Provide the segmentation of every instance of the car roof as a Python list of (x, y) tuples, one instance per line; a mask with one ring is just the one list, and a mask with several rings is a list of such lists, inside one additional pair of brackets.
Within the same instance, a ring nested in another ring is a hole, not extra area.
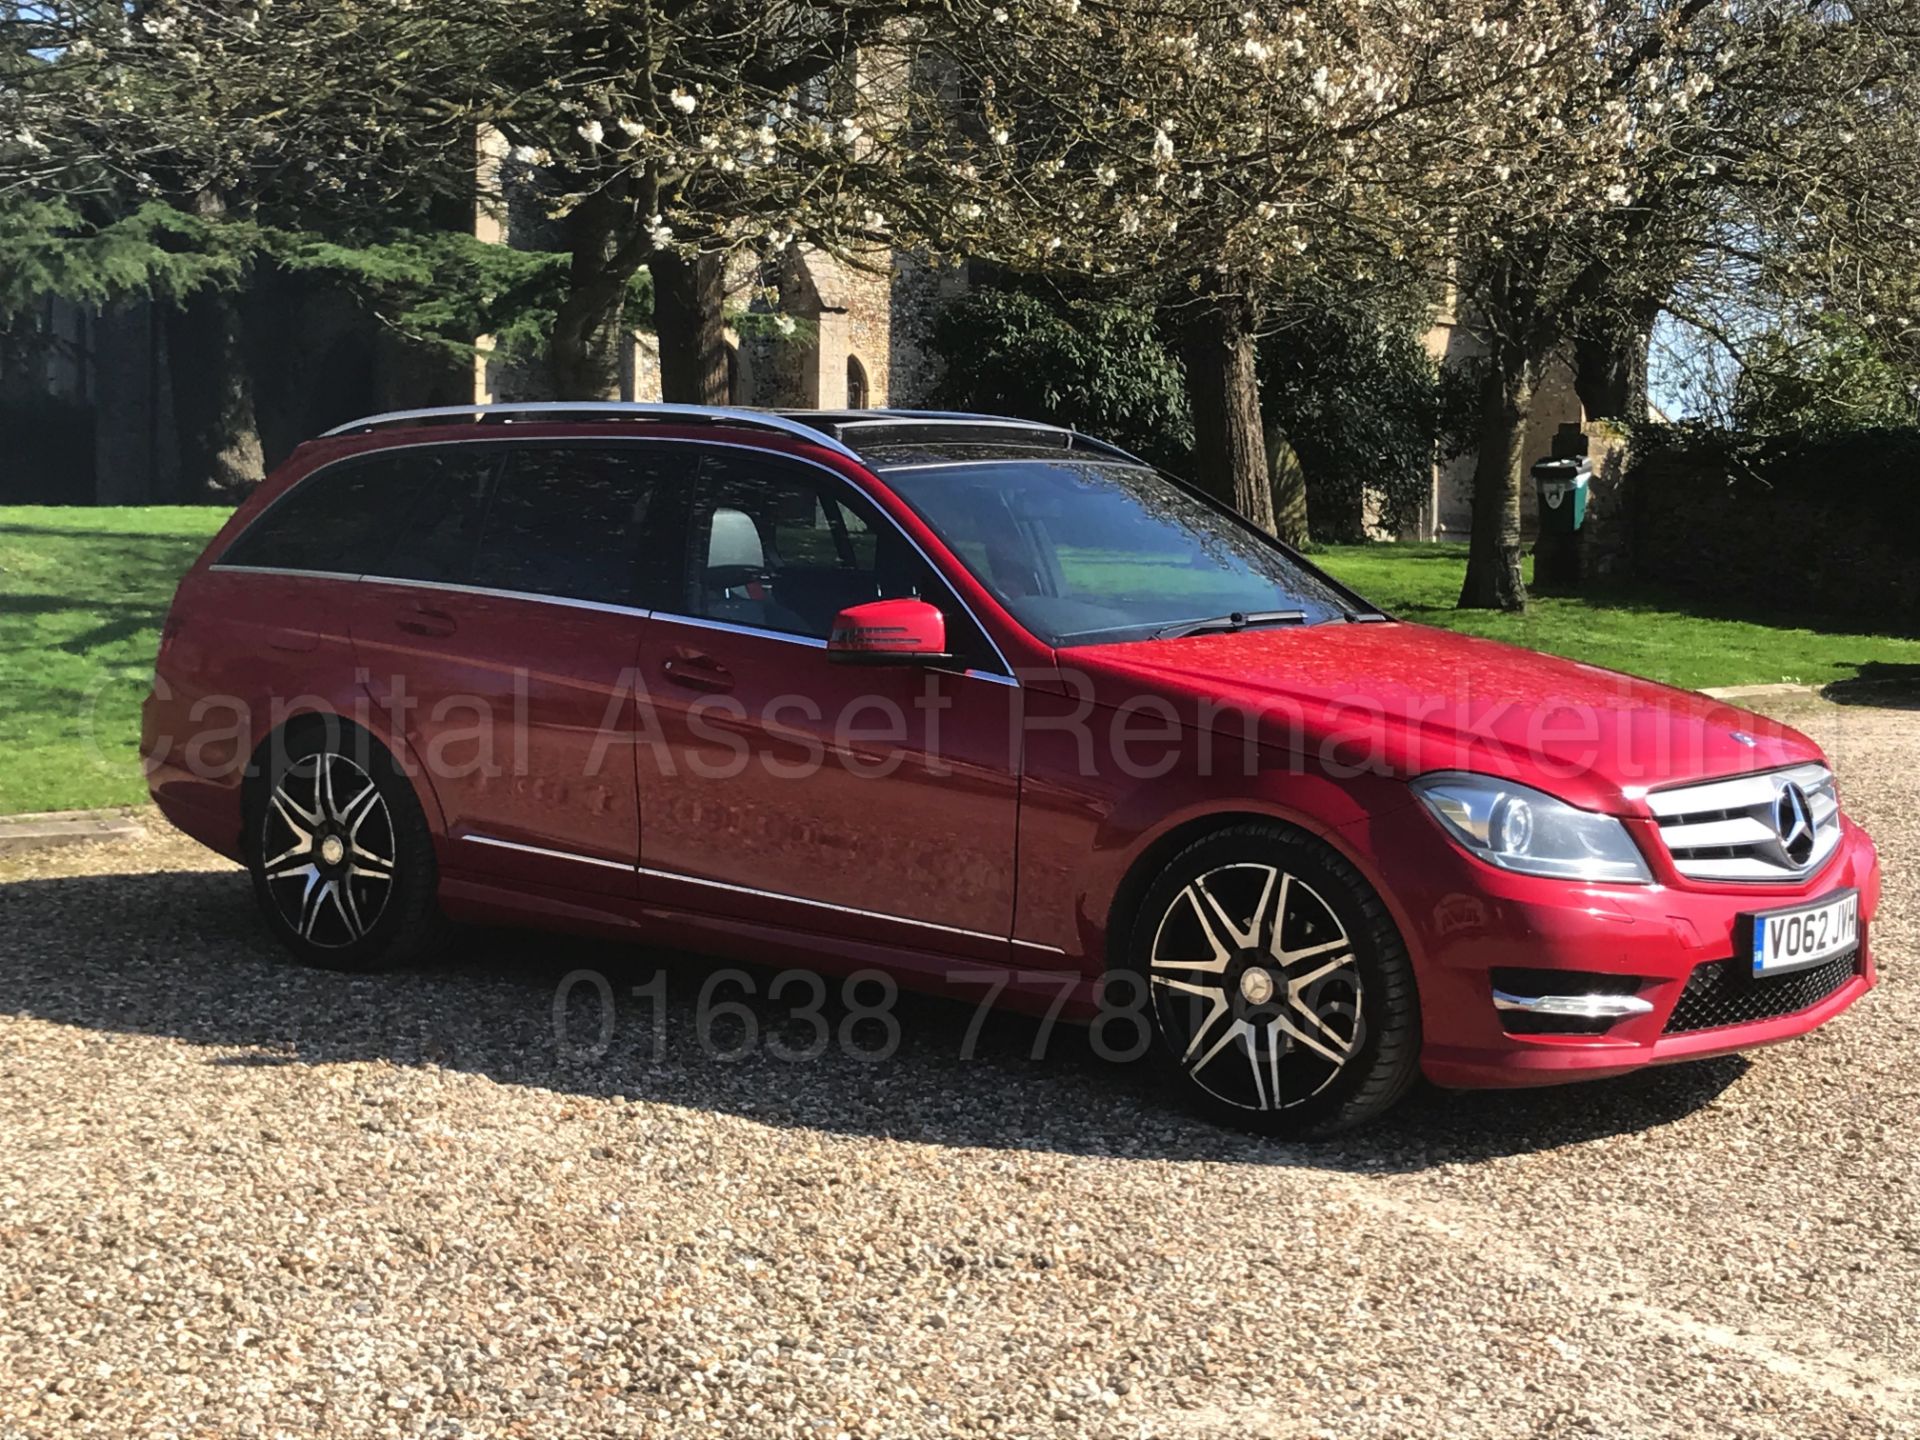
[(809, 411), (619, 402), (561, 401), (440, 407), (389, 412), (354, 420), (327, 430), (323, 440), (365, 435), (389, 428), (490, 424), (565, 424), (624, 430), (631, 425), (709, 423), (778, 433), (820, 444), (848, 458), (868, 464), (902, 464), (909, 454), (941, 458), (958, 449), (969, 459), (1032, 458), (1041, 453), (1070, 451), (1132, 461), (1135, 457), (1115, 446), (1067, 427), (1017, 418), (947, 411), (870, 409)]

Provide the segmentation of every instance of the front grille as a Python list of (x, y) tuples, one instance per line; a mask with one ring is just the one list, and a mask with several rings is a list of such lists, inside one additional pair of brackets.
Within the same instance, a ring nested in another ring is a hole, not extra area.
[[(1792, 883), (1812, 873), (1834, 853), (1841, 836), (1839, 806), (1832, 773), (1820, 764), (1807, 765), (1654, 791), (1646, 798), (1677, 871), (1690, 878), (1709, 881)], [(1811, 851), (1796, 862), (1783, 845), (1779, 815), (1783, 792), (1789, 784), (1797, 786), (1805, 797), (1813, 831)]]
[(1702, 963), (1694, 969), (1664, 1029), (1669, 1034), (1709, 1030), (1787, 1016), (1812, 1008), (1838, 991), (1858, 972), (1857, 950), (1801, 971), (1783, 975), (1755, 977), (1749, 960), (1733, 959)]

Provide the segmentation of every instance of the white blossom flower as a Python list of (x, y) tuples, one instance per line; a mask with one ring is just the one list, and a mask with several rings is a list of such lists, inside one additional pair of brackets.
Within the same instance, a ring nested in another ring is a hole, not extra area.
[(670, 245), (674, 236), (672, 228), (665, 223), (661, 214), (655, 213), (647, 221), (647, 231), (649, 240), (656, 249), (663, 249)]
[(1271, 57), (1271, 49), (1257, 38), (1250, 37), (1245, 40), (1243, 47), (1245, 54), (1257, 62), (1263, 63)]
[(1153, 155), (1157, 161), (1171, 161), (1174, 154), (1173, 143), (1168, 129), (1163, 125), (1156, 128), (1154, 139), (1152, 143)]
[(778, 334), (783, 337), (790, 337), (797, 332), (797, 323), (792, 315), (781, 313), (774, 316), (773, 325)]
[(617, 122), (618, 128), (632, 140), (638, 140), (646, 135), (646, 126), (640, 121), (629, 118), (623, 118)]
[(999, 146), (1006, 146), (1010, 139), (1010, 131), (1004, 127), (998, 127), (991, 132), (991, 138), (994, 145)]
[(1096, 177), (1104, 187), (1111, 187), (1117, 183), (1117, 172), (1112, 166), (1101, 166), (1096, 172)]
[(839, 124), (839, 138), (842, 144), (851, 145), (860, 139), (864, 128), (850, 118), (842, 118)]
[(1009, 12), (1003, 7), (996, 7), (991, 11), (992, 19), (997, 23), (1007, 23), (1009, 19)]
[(698, 103), (694, 97), (681, 89), (677, 88), (670, 93), (669, 100), (673, 108), (683, 114), (692, 114), (695, 110)]
[(590, 145), (598, 145), (604, 140), (605, 134), (602, 124), (596, 119), (591, 119), (577, 127), (577, 134)]

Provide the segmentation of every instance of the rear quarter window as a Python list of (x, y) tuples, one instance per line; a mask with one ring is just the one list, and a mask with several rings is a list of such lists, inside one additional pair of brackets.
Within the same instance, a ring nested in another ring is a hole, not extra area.
[(348, 459), (323, 468), (298, 481), (259, 516), (223, 553), (217, 563), (226, 566), (355, 575), (377, 568), (387, 552), (400, 521), (414, 497), (414, 488), (397, 455), (377, 454)]

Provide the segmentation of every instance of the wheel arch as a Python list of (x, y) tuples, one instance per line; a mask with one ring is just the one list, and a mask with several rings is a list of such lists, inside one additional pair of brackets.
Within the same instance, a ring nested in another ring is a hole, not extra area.
[(267, 730), (260, 737), (249, 756), (243, 775), (242, 794), (243, 845), (252, 833), (262, 787), (271, 767), (276, 746), (284, 748), (294, 739), (315, 732), (338, 735), (342, 741), (378, 749), (410, 786), (438, 846), (445, 836), (444, 816), (432, 786), (403, 736), (382, 733), (334, 709), (314, 705), (295, 712)]
[(1405, 944), (1408, 924), (1398, 904), (1363, 856), (1335, 829), (1316, 824), (1294, 811), (1243, 805), (1204, 811), (1177, 819), (1141, 842), (1126, 864), (1108, 900), (1101, 970), (1114, 966), (1132, 940), (1140, 906), (1154, 882), (1173, 857), (1202, 838), (1243, 825), (1282, 826), (1323, 844), (1356, 872), (1380, 900)]

